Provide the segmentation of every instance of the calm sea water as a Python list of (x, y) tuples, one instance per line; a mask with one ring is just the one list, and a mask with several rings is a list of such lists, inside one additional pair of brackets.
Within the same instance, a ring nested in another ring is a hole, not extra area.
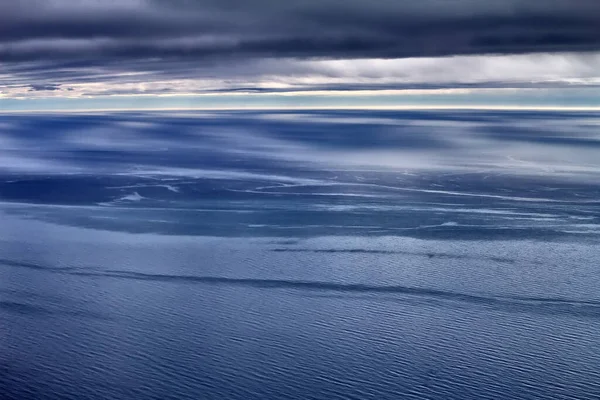
[(587, 113), (525, 112), (299, 112), (194, 112), (0, 116), (0, 399), (595, 399), (600, 394), (600, 115)]

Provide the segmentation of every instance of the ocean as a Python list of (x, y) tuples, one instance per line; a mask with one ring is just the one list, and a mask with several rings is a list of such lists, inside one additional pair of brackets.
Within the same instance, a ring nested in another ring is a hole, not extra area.
[(488, 111), (267, 110), (261, 111), (194, 111), (0, 114), (0, 399), (444, 399), (600, 399), (600, 113), (585, 112), (531, 111)]

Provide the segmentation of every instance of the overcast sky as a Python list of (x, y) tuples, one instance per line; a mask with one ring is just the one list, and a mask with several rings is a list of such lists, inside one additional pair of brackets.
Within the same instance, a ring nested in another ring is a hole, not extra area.
[(329, 96), (373, 98), (379, 96), (409, 96), (412, 100), (435, 95), (451, 103), (459, 96), (472, 96), (473, 101), (483, 101), (490, 95), (505, 96), (506, 100), (531, 97), (532, 91), (543, 91), (560, 100), (562, 91), (577, 105), (598, 105), (593, 99), (600, 86), (600, 1), (596, 0), (368, 0), (0, 0), (0, 109), (47, 107), (48, 99), (78, 99), (89, 101), (112, 96), (123, 107), (141, 97), (159, 97), (166, 106), (196, 96), (225, 99), (246, 99), (250, 94), (275, 103), (284, 96), (298, 96), (302, 99)]

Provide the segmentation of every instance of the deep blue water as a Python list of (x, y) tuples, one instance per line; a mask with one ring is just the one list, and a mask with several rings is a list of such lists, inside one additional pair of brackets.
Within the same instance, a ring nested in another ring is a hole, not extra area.
[(197, 112), (0, 115), (0, 399), (584, 399), (600, 398), (600, 113), (516, 112), (267, 111), (263, 112)]

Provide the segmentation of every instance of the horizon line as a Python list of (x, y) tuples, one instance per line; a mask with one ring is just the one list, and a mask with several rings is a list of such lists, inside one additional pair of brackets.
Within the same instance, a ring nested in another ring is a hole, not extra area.
[(315, 106), (311, 107), (305, 106), (281, 106), (283, 107), (269, 106), (229, 107), (168, 107), (112, 108), (68, 109), (28, 109), (0, 110), (0, 114), (23, 113), (83, 113), (106, 112), (154, 111), (271, 111), (304, 110), (308, 111), (315, 110), (351, 110), (380, 111), (425, 110), (463, 110), (484, 111), (488, 110), (493, 111), (553, 111), (582, 112), (589, 111), (596, 112), (600, 112), (600, 106), (509, 106), (487, 105), (410, 105), (385, 106)]

